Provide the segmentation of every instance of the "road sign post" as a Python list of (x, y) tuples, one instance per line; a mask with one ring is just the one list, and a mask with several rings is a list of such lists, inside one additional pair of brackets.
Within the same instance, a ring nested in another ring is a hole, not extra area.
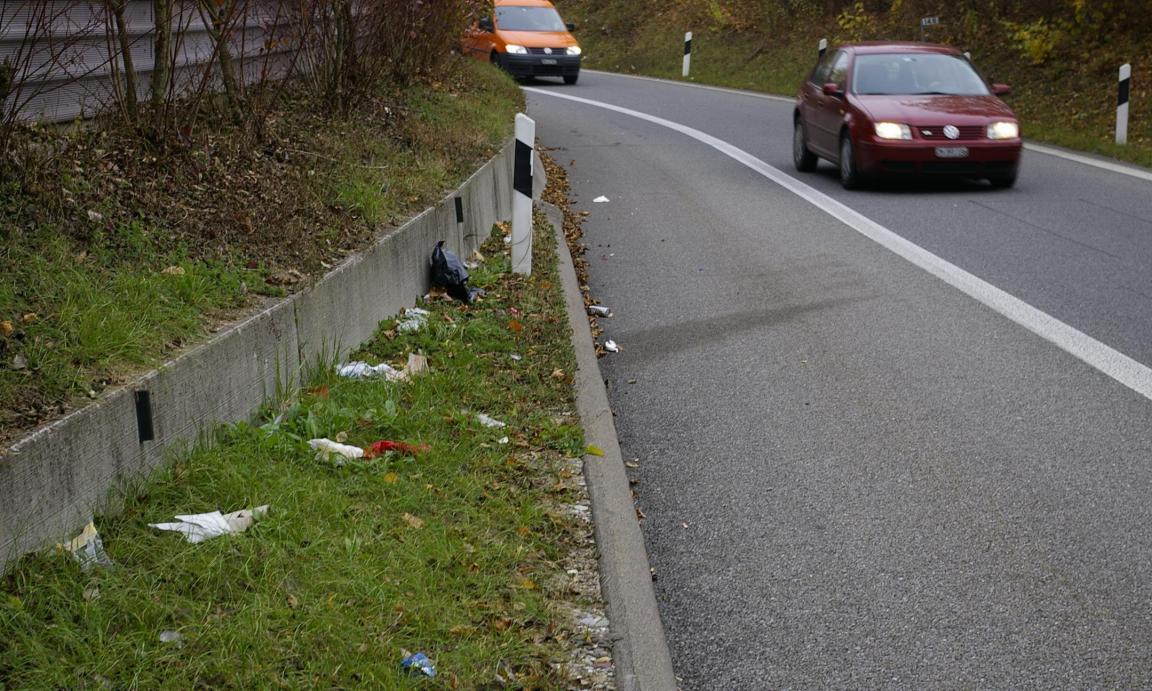
[(682, 75), (685, 79), (690, 75), (691, 54), (693, 33), (689, 31), (685, 33), (684, 46), (684, 51), (682, 71)]
[(1119, 86), (1117, 112), (1116, 145), (1126, 145), (1127, 141), (1131, 74), (1131, 64), (1127, 63), (1120, 67), (1119, 76)]
[(533, 209), (533, 196), (535, 121), (521, 113), (515, 117), (515, 151), (513, 181), (513, 215), (511, 249), (512, 257), (512, 269), (514, 273), (530, 275), (532, 271)]
[(826, 54), (828, 46), (828, 39), (823, 38), (819, 40), (818, 49), (818, 60), (822, 60)]
[(925, 39), (925, 31), (927, 27), (939, 25), (939, 16), (930, 16), (928, 17), (923, 17), (920, 22), (920, 39), (922, 43)]

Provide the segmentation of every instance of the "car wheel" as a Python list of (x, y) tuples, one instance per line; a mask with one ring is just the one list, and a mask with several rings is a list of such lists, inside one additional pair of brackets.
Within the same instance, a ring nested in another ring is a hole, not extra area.
[(794, 127), (793, 148), (793, 154), (794, 164), (797, 170), (801, 172), (812, 172), (817, 168), (818, 158), (807, 146), (803, 125), (797, 117)]
[(1007, 189), (1013, 187), (1017, 179), (1017, 173), (1013, 173), (1008, 175), (998, 176), (989, 178), (989, 182), (994, 189)]
[(577, 84), (579, 77), (579, 73), (572, 75), (567, 75), (563, 76), (563, 80), (565, 84), (569, 85), (573, 85)]
[(846, 189), (850, 190), (859, 189), (863, 184), (863, 178), (857, 168), (855, 160), (854, 149), (850, 136), (846, 133), (841, 137), (839, 167), (841, 184)]
[(490, 63), (498, 68), (502, 68), (502, 65), (499, 53), (494, 50), (490, 55)]

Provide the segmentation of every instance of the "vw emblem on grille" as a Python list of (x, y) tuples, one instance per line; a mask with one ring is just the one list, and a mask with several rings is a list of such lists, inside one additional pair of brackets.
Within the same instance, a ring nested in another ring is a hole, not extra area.
[(544, 48), (544, 53), (550, 56), (553, 52), (552, 48), (548, 47)]
[(953, 140), (957, 139), (960, 135), (960, 131), (956, 126), (948, 125), (943, 128), (943, 132), (946, 137)]

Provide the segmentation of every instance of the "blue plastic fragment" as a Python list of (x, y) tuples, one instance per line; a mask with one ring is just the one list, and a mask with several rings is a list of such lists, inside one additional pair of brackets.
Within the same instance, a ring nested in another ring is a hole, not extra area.
[(404, 670), (411, 672), (418, 671), (431, 678), (436, 677), (436, 672), (435, 668), (425, 653), (421, 652), (417, 652), (403, 659), (401, 665)]

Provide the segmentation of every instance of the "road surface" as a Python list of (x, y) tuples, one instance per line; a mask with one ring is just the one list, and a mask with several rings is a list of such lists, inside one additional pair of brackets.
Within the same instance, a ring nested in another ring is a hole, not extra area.
[(1018, 187), (998, 192), (978, 184), (925, 184), (846, 192), (826, 162), (816, 174), (798, 174), (790, 166), (791, 105), (783, 100), (586, 72), (577, 88), (535, 82), (528, 97), (540, 144), (569, 169), (577, 208), (592, 212), (585, 224), (592, 291), (616, 316), (601, 323), (623, 351), (601, 360), (625, 457), (640, 459), (633, 475), (661, 611), (677, 673), (688, 689), (1149, 686), (1152, 682), (1152, 378), (1152, 181), (1033, 151), (1026, 152)]

